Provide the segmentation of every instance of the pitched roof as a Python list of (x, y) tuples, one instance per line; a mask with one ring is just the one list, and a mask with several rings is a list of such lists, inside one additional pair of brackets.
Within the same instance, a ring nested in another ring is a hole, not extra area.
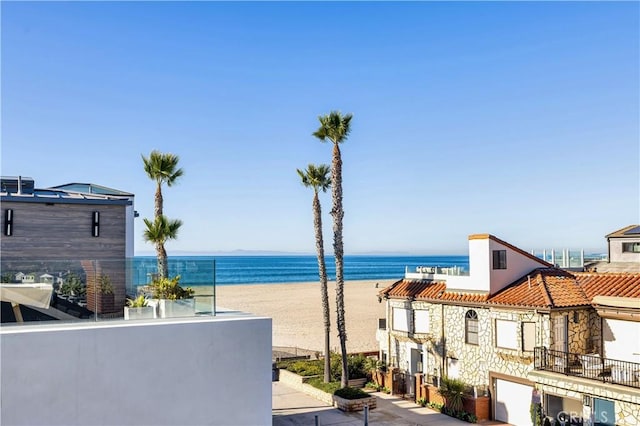
[(576, 278), (590, 300), (597, 296), (604, 296), (627, 297), (640, 298), (640, 273), (575, 273)]
[(378, 293), (379, 297), (384, 297), (398, 299), (410, 299), (440, 302), (454, 302), (481, 303), (486, 301), (488, 297), (487, 293), (452, 291), (447, 291), (445, 282), (441, 281), (427, 280), (411, 280), (403, 279), (382, 290)]
[(619, 238), (636, 238), (640, 237), (640, 225), (634, 224), (615, 231), (605, 236), (605, 238), (612, 238), (610, 237)]
[(517, 247), (490, 234), (473, 234), (469, 235), (468, 239), (471, 240), (489, 239), (502, 245), (512, 250), (517, 252), (525, 257), (535, 261), (546, 267), (553, 267), (553, 264), (549, 263), (544, 260), (537, 257)]
[(564, 270), (556, 268), (540, 268), (521, 278), (489, 298), (488, 302), (492, 304), (518, 306), (551, 308), (590, 305), (590, 301), (572, 274)]
[(591, 305), (595, 296), (640, 297), (640, 274), (618, 273), (614, 274), (602, 273), (573, 273), (557, 268), (539, 268), (520, 278), (491, 297), (486, 293), (446, 291), (446, 282), (429, 280), (400, 280), (379, 292), (378, 296), (382, 298), (423, 300), (438, 303), (486, 303), (487, 305), (542, 308), (561, 308)]

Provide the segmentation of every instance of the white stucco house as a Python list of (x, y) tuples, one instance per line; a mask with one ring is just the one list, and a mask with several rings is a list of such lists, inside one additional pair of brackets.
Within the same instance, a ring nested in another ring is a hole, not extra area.
[(609, 262), (631, 262), (640, 264), (640, 225), (630, 225), (606, 235), (608, 247), (608, 256)]

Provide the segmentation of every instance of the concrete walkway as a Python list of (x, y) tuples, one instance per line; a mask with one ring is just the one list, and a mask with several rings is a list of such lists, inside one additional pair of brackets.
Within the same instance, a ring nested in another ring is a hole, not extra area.
[[(321, 426), (335, 425), (348, 426), (364, 426), (364, 412), (347, 413), (331, 407), (312, 397), (291, 388), (279, 382), (272, 382), (272, 417), (274, 426), (290, 426), (297, 425), (314, 426), (316, 414)], [(377, 392), (373, 394), (378, 397), (377, 408), (369, 411), (369, 425), (382, 426), (458, 426), (470, 424), (418, 405), (384, 393)]]

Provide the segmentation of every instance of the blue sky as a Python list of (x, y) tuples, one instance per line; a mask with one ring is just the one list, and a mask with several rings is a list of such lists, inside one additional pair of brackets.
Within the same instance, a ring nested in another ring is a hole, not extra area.
[[(179, 154), (185, 174), (178, 185), (164, 190), (166, 215), (185, 221), (178, 240), (167, 244), (168, 253), (249, 250), (315, 252), (311, 205), (312, 191), (302, 186), (295, 170), (311, 163), (331, 163), (331, 147), (310, 135), (318, 128), (317, 117), (332, 110), (354, 113), (351, 137), (343, 144), (344, 240), (346, 253), (395, 252), (422, 254), (466, 254), (468, 234), (491, 233), (524, 249), (578, 248), (605, 250), (605, 234), (640, 221), (640, 7), (638, 2), (485, 2), (410, 3), (209, 2), (2, 2), (2, 175), (32, 176), (39, 188), (71, 182), (91, 182), (135, 193), (139, 218), (136, 227), (136, 252), (150, 252), (153, 248), (142, 240), (142, 217), (152, 217), (154, 184), (144, 174), (140, 157), (154, 149)], [(331, 247), (330, 196), (324, 195), (325, 246)]]

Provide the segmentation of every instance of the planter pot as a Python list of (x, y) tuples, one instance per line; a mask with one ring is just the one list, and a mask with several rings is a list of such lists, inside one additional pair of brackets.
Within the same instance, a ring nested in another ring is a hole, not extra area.
[(195, 299), (191, 298), (191, 299), (172, 300), (160, 299), (158, 302), (158, 314), (160, 318), (190, 317), (195, 316)]
[(375, 396), (372, 396), (364, 398), (348, 400), (335, 395), (331, 396), (333, 397), (334, 406), (343, 411), (347, 412), (360, 411), (364, 410), (364, 407), (367, 406), (371, 409), (375, 409), (377, 400)]
[[(92, 311), (99, 314), (106, 313), (111, 313), (116, 311), (114, 301), (114, 294), (95, 293), (91, 291), (87, 291), (87, 308)], [(73, 296), (70, 296), (69, 299), (70, 301)]]
[(128, 307), (124, 307), (124, 316), (125, 320), (146, 319), (152, 319), (156, 317), (156, 312), (154, 306), (148, 306), (144, 307), (134, 307), (136, 308)]

